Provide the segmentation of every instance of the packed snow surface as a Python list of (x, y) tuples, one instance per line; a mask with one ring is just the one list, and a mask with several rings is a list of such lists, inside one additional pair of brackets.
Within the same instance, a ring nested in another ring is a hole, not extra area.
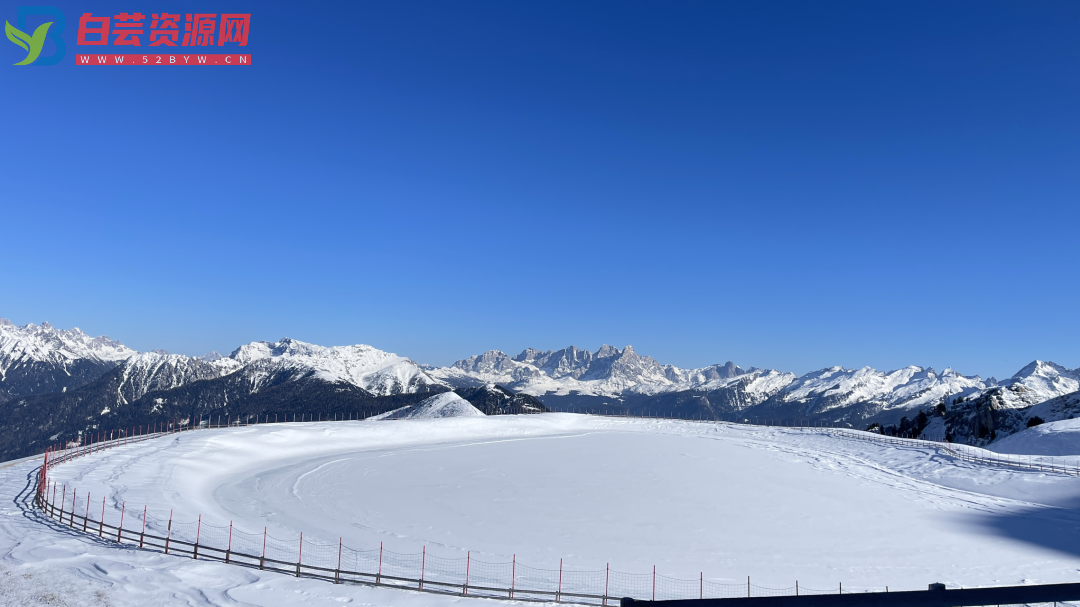
[[(485, 561), (516, 561), (535, 567), (587, 569), (651, 572), (696, 580), (699, 572), (714, 581), (785, 587), (864, 589), (924, 589), (929, 581), (964, 586), (1080, 581), (1080, 478), (954, 460), (933, 446), (901, 446), (843, 438), (816, 430), (547, 414), (535, 415), (270, 425), (190, 432), (113, 449), (56, 467), (52, 478), (94, 496), (107, 496), (107, 518), (118, 518), (120, 505), (164, 517), (173, 509), (177, 521), (201, 520), (284, 537), (304, 536), (366, 549), (384, 543), (389, 550), (457, 557), (471, 549), (472, 558)], [(0, 468), (0, 565), (9, 572), (34, 575), (40, 583), (77, 585), (85, 597), (101, 591), (113, 604), (222, 605), (236, 602), (268, 606), (306, 604), (425, 605), (459, 603), (474, 600), (328, 583), (116, 547), (39, 522), (19, 507), (15, 495), (26, 490), (33, 462)]]

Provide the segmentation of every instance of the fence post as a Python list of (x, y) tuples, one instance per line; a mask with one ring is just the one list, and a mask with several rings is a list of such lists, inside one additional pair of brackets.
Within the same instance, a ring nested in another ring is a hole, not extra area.
[(516, 579), (516, 552), (512, 558), (512, 578), (510, 591), (509, 598), (513, 598), (514, 593), (515, 589)]
[(749, 598), (751, 595), (750, 580), (750, 576), (748, 576), (747, 581), (747, 597)]
[(607, 599), (609, 592), (610, 563), (607, 563), (605, 570), (605, 586), (604, 597), (602, 601), (602, 605), (607, 606)]
[(655, 601), (656, 579), (656, 567), (655, 564), (653, 568), (652, 583), (652, 600)]
[(561, 587), (563, 571), (563, 560), (564, 559), (560, 558), (559, 579), (558, 588), (556, 596), (556, 602), (561, 602)]
[(169, 546), (171, 538), (171, 527), (173, 516), (173, 510), (170, 510), (170, 516), (167, 528), (167, 536), (165, 546), (165, 554), (169, 554)]
[[(74, 527), (74, 510), (76, 506), (77, 494), (77, 488), (73, 488), (73, 505), (71, 514), (69, 519), (70, 525), (68, 526)], [(63, 513), (61, 513), (61, 524), (62, 520)]]
[(193, 552), (193, 559), (196, 560), (198, 559), (198, 552), (199, 542), (201, 535), (201, 514), (198, 515), (197, 532), (196, 541), (194, 545)]
[(296, 577), (300, 577), (300, 572), (302, 560), (303, 535), (301, 531), (300, 535), (299, 550), (299, 556), (296, 571)]
[(99, 521), (99, 537), (103, 537), (103, 522), (105, 510), (106, 500), (103, 496), (103, 502), (101, 519)]
[[(62, 524), (62, 517), (63, 519), (64, 508), (66, 504), (66, 484), (63, 485), (63, 490), (62, 503), (60, 511), (60, 520)], [(54, 500), (55, 503), (55, 497)]]
[(264, 569), (266, 547), (267, 531), (265, 526), (264, 528), (264, 539), (262, 551), (262, 555), (260, 559), (260, 570)]
[(142, 548), (144, 547), (145, 528), (146, 524), (147, 509), (144, 504), (144, 514), (142, 524), (142, 530), (140, 536), (139, 547)]
[(699, 572), (699, 600), (704, 598), (703, 597), (703, 572)]
[(799, 596), (799, 583), (797, 579), (796, 582), (795, 586), (796, 592), (796, 596)]
[(468, 589), (469, 577), (471, 561), (471, 551), (467, 551), (467, 563), (466, 576), (465, 583), (463, 591), (463, 595), (468, 595)]
[(383, 555), (383, 542), (380, 542), (379, 558), (379, 562), (378, 571), (376, 579), (376, 585), (381, 584), (381, 575)]
[(420, 579), (419, 584), (419, 589), (423, 589), (424, 578), (425, 574), (426, 566), (426, 546), (424, 546), (422, 550), (422, 567)]
[(122, 512), (120, 522), (118, 529), (117, 542), (122, 544), (122, 536), (124, 516), (126, 511), (126, 500), (122, 504)]
[(339, 536), (339, 546), (338, 563), (337, 568), (335, 571), (335, 584), (340, 583), (341, 559), (342, 550), (343, 538)]
[(233, 521), (230, 521), (229, 532), (228, 544), (226, 554), (226, 558), (225, 562), (228, 564), (230, 562), (231, 554), (231, 543), (233, 528)]

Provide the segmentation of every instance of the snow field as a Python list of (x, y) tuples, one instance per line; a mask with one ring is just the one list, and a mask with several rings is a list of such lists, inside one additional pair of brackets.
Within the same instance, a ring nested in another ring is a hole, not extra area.
[(617, 571), (647, 573), (655, 564), (663, 575), (738, 584), (749, 574), (757, 586), (788, 587), (797, 579), (804, 588), (923, 588), (930, 580), (965, 586), (1076, 580), (1076, 546), (1078, 479), (1055, 475), (980, 466), (942, 456), (932, 447), (898, 447), (842, 439), (808, 430), (553, 414), (406, 421), (281, 424), (187, 433), (116, 449), (55, 468), (52, 478), (95, 496), (107, 495), (108, 519), (118, 516), (119, 504), (150, 504), (150, 513), (162, 519), (172, 507), (178, 521), (235, 522), (236, 528), (291, 539), (300, 534), (334, 545), (340, 536), (347, 546), (427, 553), (446, 558), (464, 557), (490, 562), (516, 560), (534, 567), (557, 569), (560, 557), (568, 570), (602, 570), (608, 562)]

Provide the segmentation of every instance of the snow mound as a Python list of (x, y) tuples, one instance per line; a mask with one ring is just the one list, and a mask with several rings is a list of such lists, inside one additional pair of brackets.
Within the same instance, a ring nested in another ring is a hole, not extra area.
[(379, 416), (375, 419), (401, 418), (414, 419), (426, 419), (460, 417), (482, 417), (486, 415), (454, 392), (445, 392), (427, 399), (415, 405), (401, 408)]
[(1024, 455), (1063, 456), (1080, 455), (1080, 419), (1071, 419), (1040, 424), (994, 442), (990, 448), (997, 452)]

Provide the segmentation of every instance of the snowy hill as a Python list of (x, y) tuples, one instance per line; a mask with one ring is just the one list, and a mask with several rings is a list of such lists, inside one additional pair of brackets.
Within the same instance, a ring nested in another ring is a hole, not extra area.
[(994, 452), (1024, 455), (1070, 456), (1080, 455), (1080, 419), (1067, 419), (1042, 424), (1026, 429), (994, 442), (990, 447)]
[(457, 417), (482, 417), (486, 415), (454, 392), (445, 392), (429, 398), (417, 404), (401, 408), (373, 418), (377, 420), (382, 419), (427, 419)]
[(59, 330), (46, 322), (41, 325), (29, 324), (18, 327), (6, 319), (0, 318), (0, 403), (16, 397), (75, 389), (96, 379), (119, 363), (134, 355), (135, 351), (105, 336), (91, 337), (79, 329)]

